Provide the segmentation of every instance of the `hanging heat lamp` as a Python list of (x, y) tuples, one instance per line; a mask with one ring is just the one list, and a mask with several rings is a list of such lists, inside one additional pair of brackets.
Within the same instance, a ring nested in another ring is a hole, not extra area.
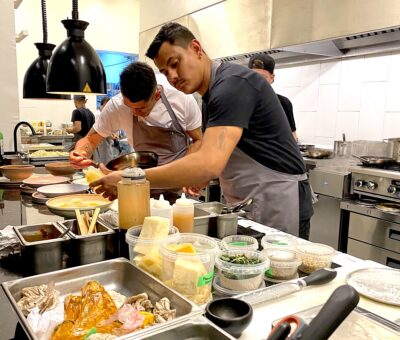
[(106, 94), (106, 77), (103, 65), (95, 50), (91, 46), (84, 38), (84, 32), (89, 23), (85, 21), (79, 20), (78, 7), (78, 0), (72, 0), (72, 19), (61, 20), (67, 31), (68, 38), (57, 47), (50, 60), (47, 72), (47, 92), (61, 94)]
[(47, 26), (46, 0), (41, 0), (42, 21), (43, 39), (43, 43), (35, 43), (36, 48), (38, 49), (39, 55), (29, 67), (25, 74), (23, 86), (23, 99), (71, 99), (70, 95), (51, 94), (46, 92), (46, 77), (49, 61), (52, 55), (52, 51), (56, 46), (47, 42), (48, 37)]

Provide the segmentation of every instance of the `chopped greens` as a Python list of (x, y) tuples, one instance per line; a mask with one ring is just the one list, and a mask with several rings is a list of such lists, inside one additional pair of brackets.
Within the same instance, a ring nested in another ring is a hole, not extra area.
[(228, 262), (234, 264), (250, 265), (257, 264), (261, 263), (261, 260), (256, 258), (250, 258), (243, 254), (241, 255), (231, 255), (233, 256), (225, 255), (221, 255), (220, 258), (223, 261)]

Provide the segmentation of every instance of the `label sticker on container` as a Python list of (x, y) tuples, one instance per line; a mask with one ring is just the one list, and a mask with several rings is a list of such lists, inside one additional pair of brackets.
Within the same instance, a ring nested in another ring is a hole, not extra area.
[(208, 273), (204, 275), (203, 275), (198, 278), (197, 287), (201, 287), (210, 284), (212, 282), (214, 274), (214, 272), (213, 270)]
[(270, 241), (272, 242), (268, 242), (274, 245), (288, 245), (288, 243), (280, 241)]
[(249, 244), (246, 242), (242, 241), (239, 241), (235, 242), (230, 242), (229, 245), (236, 246), (246, 246)]
[(272, 273), (272, 269), (271, 268), (265, 271), (265, 275), (268, 277), (272, 277), (273, 276)]

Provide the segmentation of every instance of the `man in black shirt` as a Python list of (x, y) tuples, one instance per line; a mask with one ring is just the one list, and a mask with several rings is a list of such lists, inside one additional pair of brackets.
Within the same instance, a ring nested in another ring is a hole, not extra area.
[[(273, 58), (266, 54), (262, 53), (258, 53), (253, 56), (249, 59), (248, 67), (258, 73), (262, 76), (267, 80), (269, 84), (273, 84), (275, 77), (274, 70), (275, 66), (275, 62)], [(292, 104), (288, 98), (284, 96), (277, 94), (279, 100), (283, 108), (289, 122), (290, 127), (294, 138), (298, 141), (296, 130), (296, 126), (293, 113), (293, 108)]]
[[(187, 28), (175, 23), (170, 23), (163, 26), (153, 41), (146, 53), (175, 88), (187, 94), (198, 92), (203, 98), (203, 120), (205, 133), (199, 150), (166, 165), (146, 170), (146, 176), (154, 188), (171, 188), (183, 186), (204, 186), (213, 178), (219, 177), (224, 196), (229, 204), (234, 204), (252, 197), (253, 201), (249, 217), (256, 221), (304, 238), (308, 238), (310, 218), (313, 212), (311, 202), (311, 193), (305, 170), (305, 166), (279, 101), (270, 85), (258, 74), (242, 66), (226, 63), (219, 65), (211, 61), (202, 48), (200, 43)], [(107, 195), (114, 192), (121, 175), (115, 172), (90, 184), (94, 187), (101, 185), (96, 191)]]
[(69, 133), (74, 133), (74, 140), (75, 142), (84, 137), (85, 137), (93, 125), (95, 121), (95, 117), (93, 113), (87, 108), (85, 106), (87, 100), (84, 95), (74, 95), (74, 102), (76, 109), (72, 113), (71, 123), (73, 121), (73, 127), (65, 130)]

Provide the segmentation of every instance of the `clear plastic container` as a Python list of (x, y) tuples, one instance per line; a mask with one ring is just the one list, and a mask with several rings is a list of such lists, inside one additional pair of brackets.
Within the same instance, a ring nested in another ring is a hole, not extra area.
[(257, 239), (253, 237), (244, 235), (232, 235), (223, 238), (221, 244), (222, 249), (235, 250), (257, 250), (259, 245)]
[[(243, 291), (236, 291), (224, 288), (221, 284), (221, 283), (220, 279), (218, 275), (216, 275), (213, 280), (213, 282), (214, 294), (220, 296), (224, 297), (225, 296), (233, 296), (238, 295), (243, 293)], [(265, 283), (264, 280), (263, 280), (258, 288), (262, 288), (265, 287)]]
[(297, 274), (298, 268), (302, 262), (297, 255), (295, 250), (285, 249), (270, 249), (262, 251), (266, 254), (270, 261), (270, 267), (265, 273), (266, 277), (274, 279), (283, 280), (289, 280), (295, 278)]
[(283, 234), (276, 233), (276, 234), (265, 235), (261, 240), (261, 244), (264, 250), (273, 249), (271, 248), (288, 249), (292, 249), (294, 250), (296, 246), (296, 242), (294, 238), (292, 236)]
[(211, 298), (211, 291), (212, 281), (214, 274), (214, 268), (215, 256), (218, 249), (217, 242), (210, 237), (198, 234), (184, 233), (185, 234), (171, 235), (164, 239), (161, 244), (160, 251), (162, 258), (163, 278), (163, 282), (197, 304), (203, 304), (208, 302)]
[[(259, 287), (263, 280), (264, 272), (269, 268), (270, 262), (265, 254), (258, 251), (244, 250), (223, 250), (216, 256), (215, 264), (218, 269), (218, 274), (221, 284), (221, 286), (227, 289), (235, 291), (248, 291), (256, 289)], [(221, 256), (239, 256), (244, 254), (247, 258), (260, 260), (260, 263), (256, 264), (239, 264), (228, 262), (222, 259)]]
[[(159, 279), (162, 279), (162, 259), (159, 251), (161, 243), (164, 239), (147, 239), (139, 238), (142, 226), (131, 227), (131, 228), (127, 230), (125, 238), (129, 248), (129, 257), (131, 262), (147, 272), (152, 275)], [(174, 235), (179, 233), (178, 229), (170, 225), (169, 231), (169, 235)]]
[(327, 245), (316, 243), (307, 244), (299, 245), (296, 249), (298, 255), (302, 261), (302, 263), (299, 270), (305, 273), (309, 274), (317, 270), (324, 268), (329, 268), (331, 265), (333, 256), (335, 255), (335, 249)]

